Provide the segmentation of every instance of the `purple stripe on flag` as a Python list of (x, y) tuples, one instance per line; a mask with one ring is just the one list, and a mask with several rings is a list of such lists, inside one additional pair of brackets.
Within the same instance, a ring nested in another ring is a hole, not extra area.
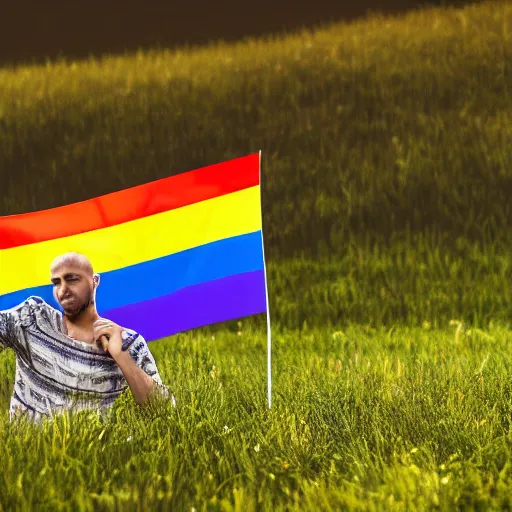
[(194, 328), (243, 317), (266, 312), (265, 276), (262, 270), (233, 275), (184, 288), (171, 294), (129, 305), (105, 311), (103, 316), (126, 328), (132, 329), (138, 332), (148, 341), (155, 340)]

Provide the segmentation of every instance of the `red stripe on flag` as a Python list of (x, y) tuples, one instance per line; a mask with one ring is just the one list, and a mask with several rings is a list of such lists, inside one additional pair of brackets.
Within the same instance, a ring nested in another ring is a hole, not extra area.
[(81, 202), (41, 211), (4, 217), (0, 217), (0, 250), (64, 237), (108, 227), (178, 208), (254, 186), (259, 185), (259, 153), (212, 165)]

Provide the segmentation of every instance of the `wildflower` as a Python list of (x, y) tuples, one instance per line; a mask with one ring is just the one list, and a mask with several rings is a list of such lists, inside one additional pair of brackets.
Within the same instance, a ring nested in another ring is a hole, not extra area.
[(130, 436), (126, 439), (129, 443), (132, 439), (132, 436)]
[(261, 451), (260, 450), (260, 447), (259, 442), (258, 444), (254, 446), (254, 450), (257, 452)]

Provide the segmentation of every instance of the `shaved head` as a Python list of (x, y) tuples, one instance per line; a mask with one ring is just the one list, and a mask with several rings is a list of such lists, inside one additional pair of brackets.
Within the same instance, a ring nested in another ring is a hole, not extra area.
[(62, 267), (65, 266), (78, 268), (88, 275), (93, 276), (93, 268), (88, 258), (80, 253), (73, 252), (69, 252), (56, 257), (53, 261), (50, 268), (52, 273)]
[(81, 254), (73, 252), (69, 252), (56, 257), (52, 263), (50, 269), (54, 296), (63, 309), (65, 315), (69, 318), (76, 318), (84, 312), (88, 307), (94, 307), (95, 301), (95, 290), (99, 283), (99, 276), (94, 274), (92, 265), (87, 257)]

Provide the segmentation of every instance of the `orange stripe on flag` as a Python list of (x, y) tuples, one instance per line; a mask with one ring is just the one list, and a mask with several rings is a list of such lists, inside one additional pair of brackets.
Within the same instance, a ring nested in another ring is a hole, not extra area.
[(259, 185), (259, 154), (254, 154), (180, 174), (85, 201), (56, 208), (23, 214), (0, 217), (0, 250), (66, 237), (113, 226), (189, 205)]

